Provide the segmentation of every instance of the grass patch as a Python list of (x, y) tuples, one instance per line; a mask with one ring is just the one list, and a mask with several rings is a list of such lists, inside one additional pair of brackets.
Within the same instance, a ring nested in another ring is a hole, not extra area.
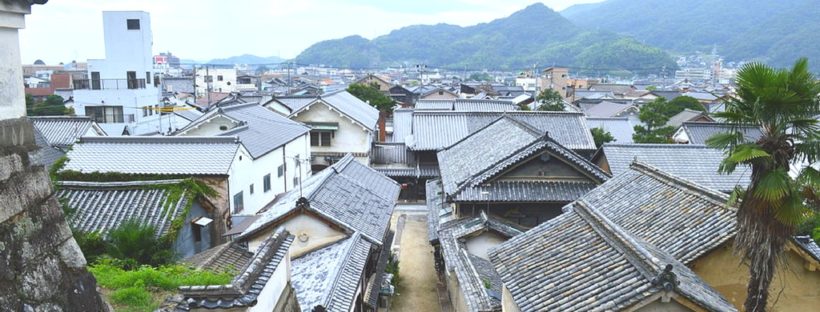
[(115, 261), (108, 259), (102, 259), (101, 261), (89, 267), (89, 271), (94, 275), (99, 286), (105, 289), (105, 293), (111, 303), (116, 306), (118, 311), (153, 311), (159, 306), (167, 295), (175, 291), (180, 285), (221, 285), (230, 283), (234, 275), (234, 272), (216, 272), (194, 269), (181, 265), (169, 265), (157, 267), (143, 266), (130, 270), (124, 268)]

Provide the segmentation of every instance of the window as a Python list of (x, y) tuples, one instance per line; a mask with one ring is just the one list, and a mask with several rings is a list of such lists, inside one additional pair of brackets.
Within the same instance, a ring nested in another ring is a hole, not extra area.
[(191, 227), (193, 234), (195, 243), (196, 242), (201, 242), (202, 238), (201, 232), (202, 226), (196, 224), (192, 224)]
[(209, 75), (205, 75), (207, 76), (204, 76), (204, 81), (207, 83), (213, 82), (213, 76)]
[(249, 194), (253, 195), (254, 193), (254, 184), (250, 184), (249, 189)]
[(317, 131), (315, 132), (311, 132), (311, 146), (330, 146), (331, 144), (331, 139), (333, 135), (333, 132), (323, 131)]
[(226, 125), (220, 125), (219, 128), (219, 130), (223, 131), (227, 131), (228, 130), (228, 126)]
[(151, 82), (151, 74), (150, 72), (146, 72), (146, 84), (150, 84)]
[(86, 115), (98, 123), (123, 123), (123, 110), (122, 106), (86, 106)]
[(282, 177), (284, 174), (284, 164), (279, 166), (278, 165), (277, 174), (278, 174), (277, 177)]
[(148, 116), (152, 116), (153, 114), (153, 110), (150, 108), (152, 108), (151, 106), (147, 106), (148, 114)]
[(221, 75), (217, 75), (217, 81), (223, 81), (223, 76)]
[(157, 114), (158, 114), (160, 113), (160, 109), (158, 104), (157, 104), (155, 105), (154, 106), (154, 110), (156, 113)]
[(298, 176), (294, 176), (293, 179), (293, 185), (294, 187), (299, 185), (299, 178)]
[(236, 193), (233, 198), (234, 202), (234, 213), (239, 213), (244, 209), (243, 196), (243, 191), (239, 191), (241, 192)]
[(101, 85), (100, 72), (91, 72), (91, 88), (94, 90), (99, 90), (101, 89)]
[(263, 188), (264, 192), (266, 192), (270, 191), (271, 187), (271, 179), (270, 174), (268, 174), (263, 177)]
[(128, 89), (137, 89), (138, 87), (138, 83), (136, 73), (135, 71), (127, 71), (126, 75), (127, 81), (127, 85)]
[(142, 106), (142, 116), (145, 117), (148, 115), (148, 108), (144, 106), (143, 108)]
[(140, 20), (138, 19), (127, 19), (127, 29), (130, 30), (139, 30), (140, 28)]

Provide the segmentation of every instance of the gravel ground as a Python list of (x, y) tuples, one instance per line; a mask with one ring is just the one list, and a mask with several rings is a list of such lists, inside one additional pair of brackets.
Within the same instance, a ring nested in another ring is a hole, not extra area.
[[(427, 222), (426, 211), (421, 210), (414, 206), (397, 206), (390, 225), (394, 231), (401, 231), (400, 241), (393, 242), (400, 247), (399, 265), (401, 280), (399, 288), (399, 295), (392, 298), (391, 312), (413, 312), (440, 311), (439, 301), (437, 293), (437, 280), (433, 257), (433, 249), (427, 241)], [(404, 222), (397, 222), (402, 215), (406, 216)], [(402, 230), (396, 227), (403, 223)]]

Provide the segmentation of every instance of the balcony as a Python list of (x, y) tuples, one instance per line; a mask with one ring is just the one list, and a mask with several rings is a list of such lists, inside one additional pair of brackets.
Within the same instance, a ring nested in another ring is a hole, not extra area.
[(74, 90), (107, 90), (130, 89), (146, 89), (146, 83), (145, 79), (75, 79), (73, 82), (74, 86)]

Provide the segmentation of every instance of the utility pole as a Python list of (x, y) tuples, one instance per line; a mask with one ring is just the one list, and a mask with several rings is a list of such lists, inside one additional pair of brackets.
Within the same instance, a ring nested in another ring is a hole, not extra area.
[(209, 72), (209, 65), (206, 65), (206, 73), (205, 78), (204, 80), (206, 84), (207, 100), (208, 106), (210, 106), (211, 102), (211, 89), (212, 77), (210, 77)]
[(292, 62), (288, 62), (287, 65), (287, 72), (288, 86), (286, 94), (289, 95), (291, 91), (292, 85), (291, 75), (290, 72)]

